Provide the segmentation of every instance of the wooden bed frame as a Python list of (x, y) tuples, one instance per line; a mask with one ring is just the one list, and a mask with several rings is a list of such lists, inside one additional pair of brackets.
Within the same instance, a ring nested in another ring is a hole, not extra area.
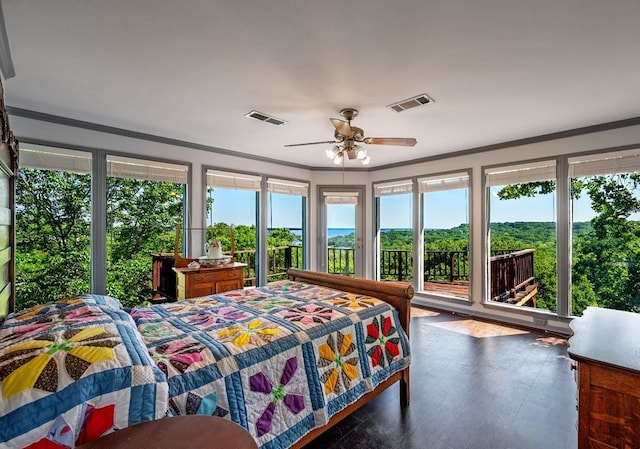
[[(290, 267), (287, 272), (289, 279), (327, 287), (358, 294), (371, 296), (385, 301), (397, 309), (401, 325), (409, 337), (409, 332), (411, 305), (410, 301), (414, 294), (413, 286), (380, 282), (371, 280), (350, 278), (331, 274), (302, 270)], [(366, 394), (358, 400), (330, 418), (329, 422), (325, 426), (313, 430), (291, 447), (295, 449), (301, 448), (321, 434), (338, 423), (374, 398), (390, 386), (399, 381), (400, 385), (400, 407), (408, 406), (410, 397), (409, 366), (403, 370), (394, 374), (388, 379), (376, 387), (376, 389)]]

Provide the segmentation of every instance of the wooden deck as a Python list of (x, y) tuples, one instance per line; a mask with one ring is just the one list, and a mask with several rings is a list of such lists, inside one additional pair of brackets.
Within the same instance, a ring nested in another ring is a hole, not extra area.
[[(465, 299), (469, 299), (469, 287), (468, 282), (463, 282), (459, 281), (454, 283), (436, 282), (424, 282), (423, 286), (425, 292), (429, 292), (444, 295), (452, 296)], [(414, 283), (411, 282), (387, 281), (405, 285)]]
[(424, 282), (424, 290), (427, 292), (432, 292), (438, 294), (448, 295), (462, 298), (467, 299), (469, 298), (469, 287), (468, 282), (463, 282), (460, 281), (452, 283), (428, 282)]

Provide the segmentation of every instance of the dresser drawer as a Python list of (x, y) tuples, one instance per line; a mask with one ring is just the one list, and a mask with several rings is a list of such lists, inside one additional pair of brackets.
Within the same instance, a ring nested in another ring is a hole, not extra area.
[(223, 270), (212, 272), (205, 272), (194, 274), (190, 276), (190, 282), (195, 283), (203, 283), (224, 281), (242, 279), (242, 269), (237, 270)]

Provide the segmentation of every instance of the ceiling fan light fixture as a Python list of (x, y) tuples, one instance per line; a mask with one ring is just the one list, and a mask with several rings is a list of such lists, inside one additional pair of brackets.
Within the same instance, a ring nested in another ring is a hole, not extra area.
[(359, 146), (356, 146), (356, 155), (357, 159), (362, 160), (366, 158), (368, 156), (367, 151)]
[(336, 154), (336, 153), (334, 148), (330, 148), (326, 150), (326, 154), (329, 159), (333, 160)]
[(370, 163), (371, 159), (372, 158), (368, 155), (367, 155), (361, 160), (363, 165), (368, 165)]
[(342, 163), (343, 157), (343, 153), (341, 152), (337, 153), (336, 153), (333, 159), (333, 163), (336, 165), (340, 165)]

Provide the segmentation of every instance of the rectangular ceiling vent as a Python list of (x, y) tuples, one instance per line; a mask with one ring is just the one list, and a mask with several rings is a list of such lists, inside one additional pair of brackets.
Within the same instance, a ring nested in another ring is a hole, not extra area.
[(391, 109), (397, 112), (401, 112), (415, 107), (422, 106), (435, 102), (433, 99), (426, 94), (421, 94), (414, 97), (391, 104), (387, 106)]
[(254, 119), (275, 125), (285, 125), (286, 121), (254, 110), (244, 115), (246, 117)]

